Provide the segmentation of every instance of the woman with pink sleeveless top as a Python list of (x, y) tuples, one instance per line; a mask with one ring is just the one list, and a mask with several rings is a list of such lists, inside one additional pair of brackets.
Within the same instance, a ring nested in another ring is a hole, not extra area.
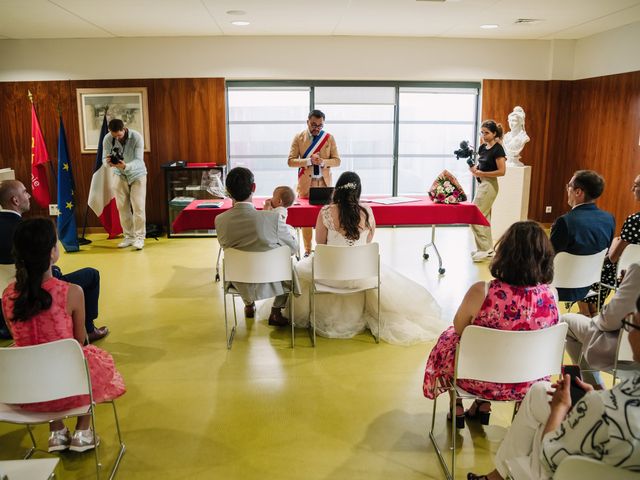
[[(426, 397), (433, 399), (443, 391), (442, 386), (453, 381), (455, 355), (463, 330), (469, 325), (473, 325), (503, 330), (527, 331), (550, 327), (558, 323), (559, 316), (555, 289), (549, 285), (553, 277), (553, 264), (554, 250), (546, 234), (538, 223), (531, 221), (522, 221), (512, 225), (496, 244), (496, 254), (489, 268), (495, 280), (488, 282), (477, 282), (468, 290), (454, 318), (454, 324), (441, 334), (427, 361), (422, 391)], [(470, 393), (497, 400), (521, 400), (534, 382), (505, 384), (459, 379), (458, 386)], [(470, 409), (464, 412), (462, 402), (459, 398), (456, 407), (456, 428), (464, 428), (465, 416), (469, 419), (479, 418), (482, 424), (489, 424), (490, 402), (476, 400)], [(487, 355), (492, 349), (500, 346), (487, 346)]]
[[(36, 345), (73, 337), (83, 346), (87, 337), (84, 321), (84, 307), (83, 290), (78, 286), (52, 277), (51, 267), (59, 258), (56, 231), (52, 222), (44, 217), (21, 221), (14, 234), (14, 255), (16, 262), (16, 280), (5, 289), (2, 299), (2, 308), (17, 347)], [(115, 367), (113, 359), (110, 354), (92, 345), (82, 347), (89, 366), (93, 398), (96, 403), (114, 399), (122, 395), (126, 390), (122, 377)], [(49, 452), (70, 449), (79, 452), (93, 449), (99, 443), (99, 439), (90, 428), (90, 415), (78, 416), (75, 432), (72, 436), (61, 420), (50, 423)], [(90, 404), (89, 395), (63, 398), (51, 401), (21, 405), (25, 410), (46, 412), (61, 411)]]

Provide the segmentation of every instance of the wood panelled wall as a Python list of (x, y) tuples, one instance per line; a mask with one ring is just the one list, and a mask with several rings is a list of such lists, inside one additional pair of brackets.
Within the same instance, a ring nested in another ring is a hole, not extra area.
[[(30, 179), (30, 145), (31, 131), (30, 106), (27, 91), (32, 91), (52, 167), (48, 174), (52, 203), (55, 203), (57, 178), (57, 142), (59, 123), (58, 108), (63, 118), (76, 185), (77, 217), (79, 228), (83, 225), (90, 183), (95, 163), (95, 154), (80, 154), (80, 147), (76, 88), (146, 87), (148, 95), (150, 140), (151, 151), (144, 154), (148, 170), (147, 189), (147, 222), (164, 223), (166, 219), (164, 180), (161, 164), (176, 160), (226, 164), (226, 110), (224, 78), (186, 78), (182, 79), (100, 80), (32, 82), (0, 82), (0, 167), (12, 167), (16, 172), (16, 177), (29, 187)], [(88, 226), (100, 226), (97, 217), (89, 210)], [(32, 203), (32, 213), (45, 215), (49, 213)]]
[[(515, 105), (521, 105), (526, 111), (526, 128), (531, 140), (523, 150), (522, 162), (532, 166), (532, 178), (529, 217), (548, 224), (569, 209), (566, 203), (565, 185), (576, 169), (593, 169), (602, 174), (606, 181), (605, 192), (597, 204), (615, 215), (619, 230), (625, 218), (640, 209), (630, 191), (634, 177), (640, 173), (640, 72), (629, 73), (572, 81), (540, 81), (484, 80), (482, 95), (482, 118), (494, 118), (507, 126), (507, 115)], [(552, 214), (545, 214), (546, 205), (552, 206)]]

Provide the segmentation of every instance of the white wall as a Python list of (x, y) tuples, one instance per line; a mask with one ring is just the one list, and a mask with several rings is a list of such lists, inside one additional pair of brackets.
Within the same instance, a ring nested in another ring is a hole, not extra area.
[(484, 78), (549, 80), (556, 69), (552, 60), (554, 47), (551, 41), (534, 40), (520, 41), (461, 39), (369, 37), (193, 37), (187, 38), (73, 39), (31, 40), (0, 40), (0, 81), (124, 78), (221, 77), (229, 79), (330, 79), (479, 81)]
[(579, 40), (495, 40), (393, 37), (189, 37), (86, 39), (0, 40), (0, 81), (124, 78), (219, 77), (231, 79), (413, 80), (476, 81), (487, 79), (568, 80), (640, 70), (640, 55), (636, 53), (640, 40), (640, 22)]
[(574, 67), (574, 78), (578, 79), (636, 71), (640, 71), (640, 56), (638, 52), (640, 48), (640, 22), (629, 25), (581, 39), (576, 41)]

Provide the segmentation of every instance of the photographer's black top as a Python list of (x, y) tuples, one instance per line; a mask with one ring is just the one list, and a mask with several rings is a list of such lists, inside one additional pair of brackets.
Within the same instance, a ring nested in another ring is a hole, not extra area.
[(485, 144), (481, 145), (478, 150), (478, 170), (485, 172), (490, 172), (498, 170), (496, 159), (500, 157), (506, 157), (505, 151), (502, 145), (496, 142), (491, 148), (487, 149)]

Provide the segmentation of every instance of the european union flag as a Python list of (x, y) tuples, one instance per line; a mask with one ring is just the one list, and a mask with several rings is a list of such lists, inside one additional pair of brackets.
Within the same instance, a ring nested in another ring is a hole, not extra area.
[(75, 206), (74, 193), (75, 187), (70, 159), (68, 153), (65, 131), (61, 115), (58, 144), (58, 187), (57, 200), (59, 212), (57, 224), (58, 236), (66, 252), (72, 252), (79, 251), (79, 247), (75, 216)]

